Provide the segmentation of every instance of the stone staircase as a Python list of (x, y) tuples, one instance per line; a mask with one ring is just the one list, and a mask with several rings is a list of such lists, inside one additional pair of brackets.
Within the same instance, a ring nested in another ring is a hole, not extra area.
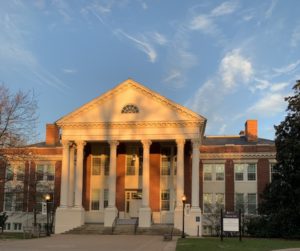
[[(102, 224), (92, 223), (87, 223), (81, 226), (68, 231), (64, 234), (93, 234), (112, 235), (110, 234), (119, 235), (159, 235), (163, 236), (164, 234), (168, 234), (172, 232), (173, 224), (154, 224), (149, 228), (143, 228), (137, 227), (135, 233), (135, 227), (136, 219), (118, 219), (114, 228), (112, 232), (112, 227), (106, 227)], [(182, 233), (178, 230), (173, 228), (173, 235), (176, 236)]]

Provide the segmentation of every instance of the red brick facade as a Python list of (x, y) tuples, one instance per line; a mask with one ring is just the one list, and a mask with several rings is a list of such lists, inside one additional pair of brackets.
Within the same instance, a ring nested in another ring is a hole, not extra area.
[(270, 167), (269, 160), (267, 159), (259, 159), (257, 165), (257, 186), (258, 202), (260, 202), (261, 198), (261, 194), (262, 194), (266, 186), (270, 181)]
[(118, 148), (117, 155), (117, 168), (116, 173), (117, 171), (116, 190), (116, 206), (119, 211), (125, 211), (125, 175), (126, 155), (126, 151), (125, 144), (120, 144)]
[(225, 207), (226, 211), (234, 211), (234, 165), (233, 160), (228, 159), (225, 163)]

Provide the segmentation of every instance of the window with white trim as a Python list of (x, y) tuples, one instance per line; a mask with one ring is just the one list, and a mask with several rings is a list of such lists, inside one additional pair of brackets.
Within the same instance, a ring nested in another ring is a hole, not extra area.
[(271, 163), (270, 166), (270, 182), (273, 181), (274, 177), (277, 173), (277, 171), (275, 169), (276, 163)]
[(256, 193), (248, 193), (247, 196), (247, 204), (248, 214), (256, 214), (257, 205), (256, 204)]
[(213, 194), (211, 193), (204, 193), (203, 196), (203, 212), (206, 213), (211, 213), (213, 201)]
[(38, 163), (36, 169), (36, 180), (39, 181), (43, 181), (41, 180), (48, 181), (53, 181), (55, 176), (55, 170), (54, 165), (53, 165), (49, 163)]
[(244, 212), (244, 194), (242, 193), (236, 193), (235, 196), (235, 211), (237, 211), (242, 210), (240, 211)]
[(92, 189), (91, 204), (91, 210), (100, 210), (100, 189)]
[(163, 147), (161, 151), (161, 175), (170, 175), (171, 171), (171, 162), (172, 160), (171, 147)]
[(203, 167), (203, 177), (204, 181), (224, 181), (224, 172), (225, 168), (224, 164), (204, 164)]
[(217, 211), (215, 210), (220, 210), (222, 207), (224, 210), (225, 206), (225, 197), (224, 193), (204, 193), (203, 196), (203, 212), (206, 213), (214, 213)]
[(166, 190), (162, 190), (161, 193), (161, 210), (164, 211), (169, 211), (170, 209), (170, 190), (168, 189), (164, 189)]
[(126, 170), (126, 175), (131, 176), (135, 175), (136, 161), (137, 158), (135, 154), (131, 155), (127, 155)]
[(109, 190), (108, 189), (104, 189), (103, 194), (103, 206), (104, 208), (108, 207), (109, 194)]
[(254, 163), (250, 163), (246, 164), (236, 164), (234, 165), (235, 177), (235, 181), (256, 181), (256, 164)]
[(247, 175), (248, 181), (255, 181), (256, 179), (256, 164), (248, 164), (247, 171)]
[(94, 176), (101, 175), (101, 157), (97, 156), (93, 156), (92, 159), (92, 175)]
[(25, 165), (22, 163), (14, 163), (12, 164), (7, 164), (6, 169), (6, 180), (8, 181), (13, 180), (20, 181), (24, 181), (25, 169)]
[(204, 180), (207, 181), (212, 181), (212, 165), (206, 164), (204, 164), (204, 171), (203, 169), (204, 173)]

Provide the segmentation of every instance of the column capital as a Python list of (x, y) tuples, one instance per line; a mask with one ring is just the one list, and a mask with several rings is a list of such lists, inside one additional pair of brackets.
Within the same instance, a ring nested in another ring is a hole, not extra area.
[(75, 142), (77, 146), (77, 148), (82, 148), (86, 145), (86, 141), (80, 140), (76, 141)]
[(117, 147), (119, 145), (119, 141), (115, 140), (109, 140), (108, 142), (111, 148), (112, 147)]
[(151, 146), (152, 142), (152, 141), (148, 139), (143, 139), (145, 140), (141, 140), (141, 142), (143, 146), (143, 148), (149, 148)]
[(197, 138), (193, 139), (191, 139), (192, 145), (194, 147), (198, 148), (199, 147), (201, 143), (201, 139)]
[(61, 143), (64, 149), (65, 148), (69, 148), (71, 146), (71, 142), (68, 140), (62, 140)]
[(178, 138), (180, 139), (176, 139), (176, 142), (177, 146), (184, 146), (186, 140), (182, 138)]

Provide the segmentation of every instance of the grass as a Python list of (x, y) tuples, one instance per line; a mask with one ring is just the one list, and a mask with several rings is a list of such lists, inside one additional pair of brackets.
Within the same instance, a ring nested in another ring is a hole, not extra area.
[(0, 233), (0, 240), (2, 239), (6, 240), (4, 239), (23, 239), (23, 235), (24, 237), (23, 233), (6, 232), (5, 232), (4, 233)]
[(292, 248), (300, 248), (300, 241), (293, 240), (295, 241), (277, 239), (256, 239), (246, 238), (239, 242), (238, 238), (225, 238), (222, 243), (219, 238), (210, 238), (192, 239), (187, 239), (178, 239), (176, 251), (194, 251), (198, 250), (213, 251), (267, 251), (279, 249)]

